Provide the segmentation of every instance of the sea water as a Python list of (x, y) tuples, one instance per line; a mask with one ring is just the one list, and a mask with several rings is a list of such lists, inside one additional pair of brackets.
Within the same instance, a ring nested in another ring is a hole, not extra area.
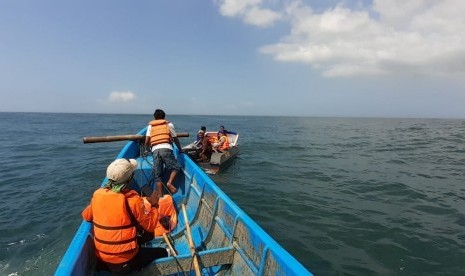
[[(181, 144), (185, 145), (195, 139), (195, 134), (202, 124), (215, 131), (221, 125), (240, 134), (240, 155), (226, 170), (212, 177), (219, 187), (268, 233), (306, 267), (317, 275), (465, 275), (465, 120), (344, 118), (269, 117), (233, 116), (193, 116), (168, 114), (167, 119), (173, 122), (178, 132), (190, 132), (191, 138), (181, 138)], [(82, 137), (135, 134), (153, 118), (151, 114), (141, 115), (18, 113), (0, 113), (0, 261), (0, 275), (52, 275), (82, 220), (80, 214), (105, 175), (106, 166), (115, 158), (126, 142), (83, 144)]]

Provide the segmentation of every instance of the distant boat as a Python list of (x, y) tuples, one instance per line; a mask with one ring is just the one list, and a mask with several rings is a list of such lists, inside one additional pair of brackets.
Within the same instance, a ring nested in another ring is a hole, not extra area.
[[(312, 275), (309, 271), (272, 238), (229, 198), (186, 154), (180, 154), (176, 147), (174, 151), (176, 157), (183, 167), (183, 174), (178, 175), (175, 185), (179, 189), (173, 196), (179, 215), (178, 223), (167, 239), (162, 237), (157, 237), (150, 242), (149, 246), (164, 247), (172, 246), (177, 255), (156, 260), (143, 270), (155, 275), (186, 275), (218, 275)], [(77, 231), (55, 272), (55, 276), (74, 275), (90, 275), (94, 274), (95, 256), (92, 235), (92, 226), (90, 222), (83, 221)], [(147, 184), (152, 172), (153, 160), (151, 156), (144, 156), (142, 147), (145, 128), (136, 135), (119, 136), (120, 140), (131, 140), (123, 148), (116, 158), (134, 158), (138, 160), (138, 167), (135, 173), (131, 188), (140, 191), (139, 185)], [(107, 136), (105, 141), (117, 141), (111, 137)], [(182, 218), (185, 210), (187, 224)], [(104, 139), (96, 139), (103, 143)], [(104, 178), (102, 185), (107, 182)]]
[[(228, 132), (227, 134), (230, 145), (230, 149), (223, 151), (219, 151), (213, 152), (209, 161), (207, 162), (195, 161), (198, 157), (195, 152), (196, 152), (196, 141), (193, 142), (182, 148), (197, 164), (200, 167), (208, 174), (215, 174), (222, 170), (229, 165), (234, 158), (236, 158), (239, 152), (239, 148), (238, 144), (239, 140), (239, 134), (232, 132)], [(204, 136), (211, 137), (216, 136), (218, 132), (206, 132)]]

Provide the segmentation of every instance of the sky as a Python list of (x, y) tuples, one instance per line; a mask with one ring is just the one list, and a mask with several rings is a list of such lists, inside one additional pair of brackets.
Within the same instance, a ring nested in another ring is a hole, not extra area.
[(459, 0), (214, 0), (142, 0), (138, 1), (106, 0), (65, 1), (61, 0), (0, 0), (0, 112), (51, 112), (152, 114), (156, 108), (163, 108), (167, 114), (347, 117), (456, 118), (465, 118), (465, 0)]

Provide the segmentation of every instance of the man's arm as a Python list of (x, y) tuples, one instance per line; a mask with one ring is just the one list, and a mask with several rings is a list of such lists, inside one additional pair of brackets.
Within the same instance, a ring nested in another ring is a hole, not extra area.
[(81, 214), (83, 219), (90, 222), (94, 219), (93, 218), (92, 207), (90, 203), (82, 212)]
[(150, 149), (150, 136), (146, 136), (145, 139), (145, 147), (148, 149)]
[(170, 135), (172, 140), (178, 148), (180, 153), (184, 152), (183, 151), (178, 138), (177, 139), (177, 134), (174, 125), (171, 123), (169, 123), (168, 126), (170, 130)]
[(146, 147), (146, 148), (150, 149), (150, 130), (151, 126), (149, 125), (147, 128), (145, 140), (145, 143), (144, 143)]
[(172, 137), (173, 142), (175, 143), (178, 148), (180, 153), (184, 152), (183, 151), (180, 144), (179, 139), (176, 137)]
[[(134, 216), (140, 225), (146, 230), (150, 232), (154, 232), (157, 224), (158, 218), (158, 209), (153, 207), (149, 209), (145, 207), (143, 198), (136, 195), (128, 198), (128, 202), (132, 211)], [(151, 203), (153, 202), (148, 201)]]

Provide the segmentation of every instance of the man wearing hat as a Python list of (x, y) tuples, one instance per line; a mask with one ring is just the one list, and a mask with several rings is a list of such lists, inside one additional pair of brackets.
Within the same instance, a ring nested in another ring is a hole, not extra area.
[[(129, 183), (132, 179), (138, 162), (133, 159), (117, 159), (110, 164), (107, 169), (107, 177), (108, 181), (105, 186), (98, 189), (94, 192), (91, 202), (82, 212), (83, 219), (93, 223), (95, 250), (98, 261), (97, 269), (111, 271), (115, 273), (124, 273), (135, 270), (139, 270), (148, 265), (155, 259), (169, 256), (165, 248), (156, 248), (140, 247), (139, 245), (153, 239), (153, 234), (158, 222), (158, 212), (156, 208), (146, 209), (144, 205), (144, 199), (135, 191), (130, 189)], [(145, 199), (154, 207), (158, 206), (159, 199), (158, 195), (155, 191), (151, 196)]]

